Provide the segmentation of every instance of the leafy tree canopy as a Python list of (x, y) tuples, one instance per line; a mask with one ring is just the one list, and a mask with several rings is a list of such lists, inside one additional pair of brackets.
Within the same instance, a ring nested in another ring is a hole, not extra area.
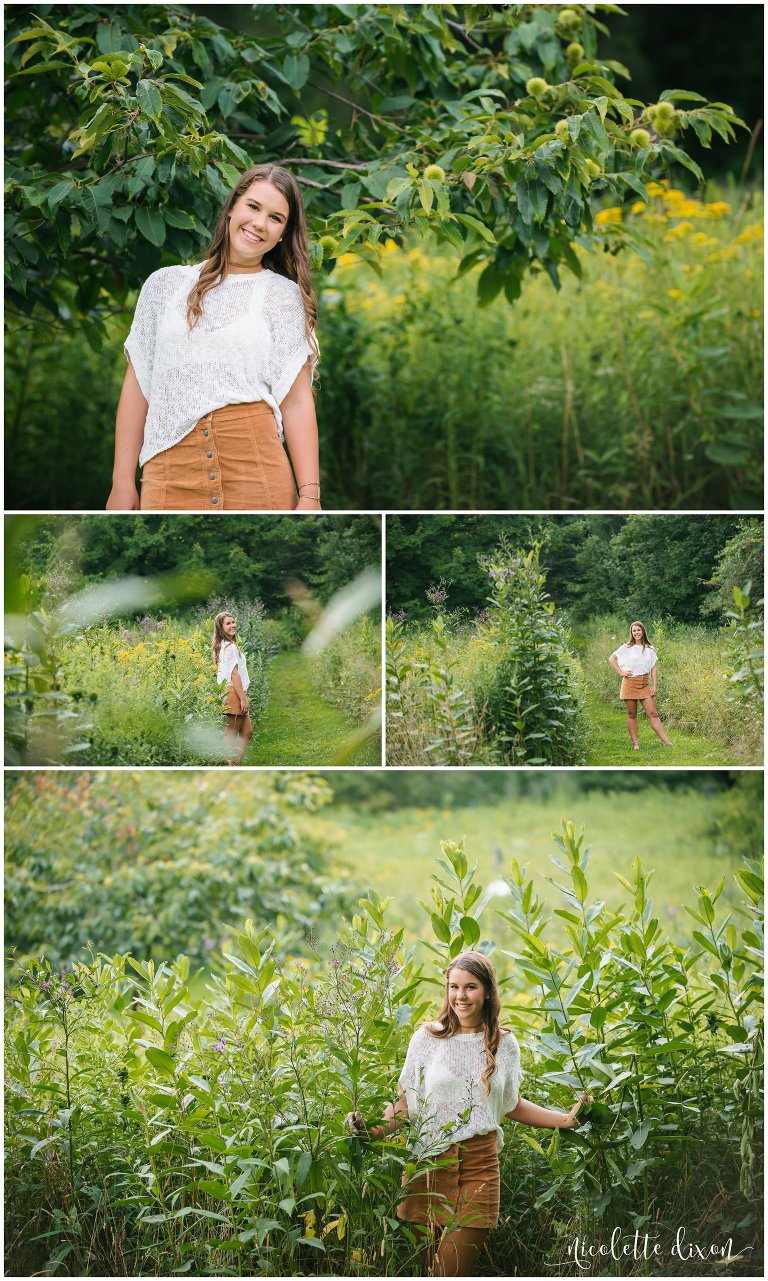
[(98, 348), (106, 319), (154, 269), (201, 253), (226, 192), (248, 163), (282, 161), (297, 174), (307, 198), (317, 266), (351, 250), (371, 257), (382, 238), (432, 232), (460, 253), (462, 271), (481, 263), (480, 298), (489, 301), (501, 290), (514, 301), (527, 268), (543, 267), (557, 286), (562, 267), (580, 271), (574, 242), (617, 249), (631, 234), (619, 223), (595, 224), (595, 208), (607, 199), (647, 198), (646, 183), (674, 161), (703, 178), (684, 145), (689, 130), (706, 147), (715, 133), (728, 142), (741, 122), (729, 107), (688, 91), (670, 88), (648, 107), (616, 86), (629, 77), (622, 64), (598, 57), (599, 13), (616, 13), (615, 5), (360, 5), (243, 6), (242, 29), (231, 31), (186, 5), (46, 5), (9, 7), (7, 17), (6, 111), (12, 134), (7, 149), (7, 300), (9, 312), (61, 322), (77, 315), (90, 344)]

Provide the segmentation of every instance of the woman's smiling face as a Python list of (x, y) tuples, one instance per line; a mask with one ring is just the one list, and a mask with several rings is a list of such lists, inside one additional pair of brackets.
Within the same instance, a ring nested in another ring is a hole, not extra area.
[(227, 615), (222, 621), (222, 629), (224, 633), (229, 639), (233, 639), (235, 637), (237, 630), (236, 620), (231, 615)]
[(459, 968), (454, 968), (449, 971), (447, 988), (449, 1003), (457, 1017), (461, 1026), (467, 1030), (481, 1028), (483, 1021), (483, 1012), (486, 996), (483, 982), (469, 971)]
[(631, 628), (631, 632), (632, 636), (635, 641), (643, 641), (643, 629), (642, 625), (638, 623), (634, 623)]
[(263, 179), (254, 181), (242, 196), (238, 198), (229, 215), (229, 266), (260, 269), (262, 257), (275, 247), (287, 227), (290, 212), (287, 199), (273, 184)]

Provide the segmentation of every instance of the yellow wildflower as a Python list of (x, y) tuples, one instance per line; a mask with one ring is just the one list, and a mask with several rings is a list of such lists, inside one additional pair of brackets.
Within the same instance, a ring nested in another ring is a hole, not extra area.
[(598, 226), (602, 226), (616, 224), (622, 222), (622, 211), (620, 207), (612, 207), (603, 210), (598, 213), (595, 221)]
[(763, 225), (759, 224), (753, 224), (745, 228), (736, 238), (737, 242), (748, 243), (762, 239), (764, 235)]
[(646, 184), (646, 188), (650, 197), (663, 196), (669, 185), (669, 181), (666, 179), (658, 181), (652, 181)]
[(674, 288), (667, 291), (667, 296), (676, 300), (684, 299), (684, 293), (678, 289)]
[(731, 206), (726, 202), (722, 201), (707, 203), (706, 207), (709, 213), (714, 217), (719, 218), (731, 212)]
[(683, 221), (675, 226), (667, 233), (667, 237), (681, 236), (694, 231), (694, 228), (692, 223), (688, 221)]
[(639, 200), (632, 204), (631, 209), (632, 214), (639, 214), (644, 212), (647, 207), (645, 201)]

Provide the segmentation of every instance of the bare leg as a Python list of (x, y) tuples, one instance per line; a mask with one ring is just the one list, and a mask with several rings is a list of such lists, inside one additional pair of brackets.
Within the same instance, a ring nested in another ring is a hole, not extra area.
[(643, 700), (643, 706), (651, 726), (664, 745), (672, 745), (664, 730), (656, 708), (654, 697), (649, 697)]
[(635, 750), (639, 747), (638, 740), (637, 699), (626, 699), (625, 703), (627, 714), (627, 722), (629, 735)]
[(243, 757), (253, 733), (252, 725), (249, 714), (243, 715), (226, 715), (226, 721), (225, 734), (231, 745), (231, 755), (229, 763), (233, 765), (239, 765)]
[(476, 1259), (484, 1243), (488, 1230), (484, 1228), (464, 1228), (444, 1231), (436, 1255), (434, 1275), (438, 1277), (468, 1277), (472, 1275)]

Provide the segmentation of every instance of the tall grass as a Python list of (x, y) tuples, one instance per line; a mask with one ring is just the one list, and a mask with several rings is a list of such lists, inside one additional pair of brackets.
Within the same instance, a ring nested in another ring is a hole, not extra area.
[(641, 256), (577, 253), (583, 279), (566, 278), (559, 294), (543, 274), (526, 281), (519, 302), (478, 306), (476, 272), (457, 279), (455, 259), (420, 246), (400, 251), (392, 242), (382, 250), (380, 275), (343, 258), (322, 293), (321, 320), (326, 372), (319, 404), (326, 485), (332, 504), (403, 508), (710, 508), (762, 506), (762, 432), (762, 230), (757, 199), (730, 191), (727, 199), (690, 199), (673, 187), (653, 184), (650, 205), (602, 211), (602, 226), (624, 219), (641, 243)]
[(381, 624), (372, 614), (365, 614), (332, 639), (312, 661), (313, 680), (320, 696), (343, 711), (354, 722), (362, 723), (378, 709), (381, 696)]
[[(493, 952), (504, 992), (504, 1017), (523, 1043), (526, 1097), (565, 1108), (582, 1089), (596, 1098), (583, 1131), (556, 1134), (545, 1148), (533, 1131), (513, 1130), (502, 1152), (502, 1219), (479, 1268), (486, 1275), (540, 1275), (570, 1269), (574, 1235), (595, 1243), (649, 1229), (664, 1245), (663, 1273), (690, 1275), (690, 1265), (669, 1253), (679, 1224), (690, 1241), (721, 1246), (732, 1236), (734, 1275), (760, 1275), (748, 1251), (759, 1241), (762, 1078), (761, 972), (762, 880), (755, 865), (738, 872), (738, 912), (724, 916), (718, 904), (723, 886), (697, 887), (691, 935), (684, 945), (671, 944), (655, 914), (648, 872), (637, 857), (619, 876), (627, 898), (616, 913), (592, 897), (584, 836), (565, 823), (553, 859), (568, 941), (552, 944), (549, 913), (537, 899), (524, 867), (511, 863), (506, 898), (482, 893), (462, 847), (445, 841), (427, 914), (434, 962), (417, 969), (377, 895), (369, 892), (332, 952), (302, 964), (285, 957), (266, 931), (239, 927), (206, 982), (192, 973), (185, 957), (158, 966), (130, 956), (102, 956), (57, 974), (42, 960), (10, 974), (6, 1020), (6, 1192), (8, 1271), (84, 1275), (413, 1275), (418, 1262), (413, 1235), (394, 1214), (402, 1171), (413, 1167), (404, 1134), (364, 1147), (347, 1133), (343, 1115), (353, 1107), (374, 1118), (393, 1096), (408, 1036), (435, 1008), (445, 961), (470, 944)], [(646, 1273), (644, 1261), (590, 1261), (586, 1275)], [(696, 1275), (719, 1275), (722, 1262), (696, 1263)]]

